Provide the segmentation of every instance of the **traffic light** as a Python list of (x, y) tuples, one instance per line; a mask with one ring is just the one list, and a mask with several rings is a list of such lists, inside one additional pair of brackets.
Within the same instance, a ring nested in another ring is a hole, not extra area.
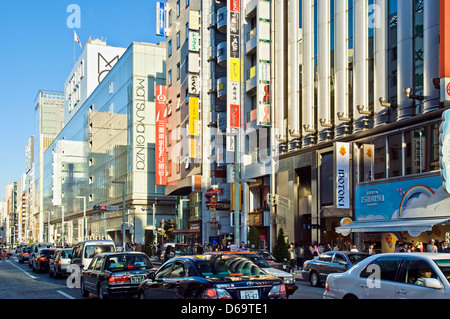
[(104, 205), (94, 205), (93, 208), (93, 210), (105, 210), (106, 208), (106, 206)]

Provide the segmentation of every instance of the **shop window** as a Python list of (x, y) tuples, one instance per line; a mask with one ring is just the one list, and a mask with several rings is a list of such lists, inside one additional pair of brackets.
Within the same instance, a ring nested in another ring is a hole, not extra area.
[(388, 137), (389, 156), (388, 161), (389, 172), (388, 176), (393, 177), (402, 176), (402, 134), (401, 133), (393, 135)]
[(382, 138), (375, 139), (373, 143), (374, 147), (374, 178), (377, 179), (381, 179), (386, 178), (386, 144), (385, 137), (380, 137)]
[(424, 147), (426, 150), (425, 154), (425, 158), (424, 171), (426, 172), (440, 170), (439, 163), (439, 124), (433, 124), (425, 128), (426, 139), (425, 137), (426, 144)]
[(405, 174), (407, 175), (421, 173), (424, 168), (424, 161), (426, 149), (426, 136), (424, 129), (416, 129), (405, 132), (405, 142), (406, 146), (405, 153)]

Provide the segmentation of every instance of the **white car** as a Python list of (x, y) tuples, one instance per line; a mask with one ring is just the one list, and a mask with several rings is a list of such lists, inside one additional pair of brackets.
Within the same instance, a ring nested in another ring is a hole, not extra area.
[(438, 253), (392, 253), (375, 255), (365, 259), (346, 272), (328, 275), (325, 286), (324, 299), (438, 299), (450, 298), (450, 254)]

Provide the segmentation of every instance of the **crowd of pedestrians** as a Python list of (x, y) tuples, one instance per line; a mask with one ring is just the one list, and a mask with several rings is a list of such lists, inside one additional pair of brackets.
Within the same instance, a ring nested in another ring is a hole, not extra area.
[(405, 242), (401, 241), (397, 243), (396, 252), (404, 252), (408, 253), (413, 252), (420, 252), (443, 253), (450, 253), (450, 248), (448, 242), (446, 241), (437, 242), (432, 238), (429, 243), (425, 244), (421, 242)]

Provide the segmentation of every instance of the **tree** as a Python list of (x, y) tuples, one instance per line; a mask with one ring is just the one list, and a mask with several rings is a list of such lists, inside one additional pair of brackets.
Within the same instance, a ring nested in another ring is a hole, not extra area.
[(282, 261), (285, 259), (289, 259), (288, 245), (285, 241), (284, 234), (284, 232), (282, 228), (280, 228), (276, 241), (273, 252), (273, 254), (277, 261)]
[(260, 236), (259, 232), (255, 226), (251, 226), (249, 230), (248, 237), (248, 238), (251, 248), (253, 244), (255, 248), (259, 248), (260, 242)]

